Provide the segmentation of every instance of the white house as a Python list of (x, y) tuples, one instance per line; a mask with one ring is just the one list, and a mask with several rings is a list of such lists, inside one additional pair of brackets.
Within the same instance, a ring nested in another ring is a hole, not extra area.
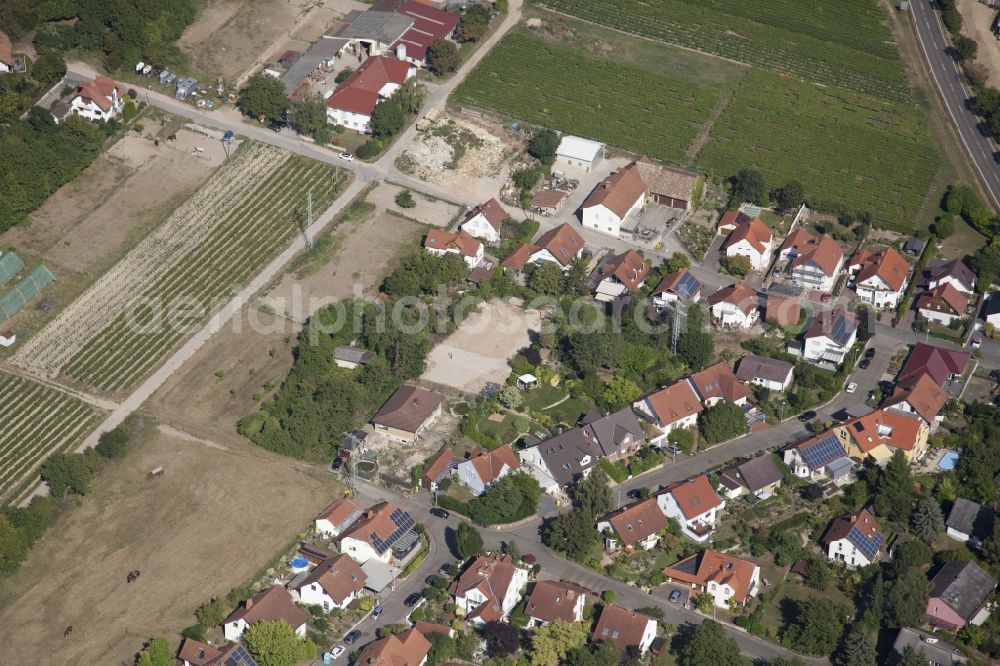
[(460, 482), (468, 488), (473, 495), (480, 496), (491, 484), (510, 473), (520, 468), (520, 463), (509, 444), (487, 452), (482, 451), (458, 465), (457, 473)]
[(862, 301), (878, 308), (890, 309), (896, 307), (904, 291), (909, 273), (909, 265), (900, 253), (893, 248), (887, 248), (874, 254), (862, 249), (850, 259), (848, 270), (853, 279), (855, 292)]
[(501, 264), (503, 268), (518, 271), (522, 271), (529, 265), (537, 266), (545, 263), (553, 263), (561, 267), (564, 271), (568, 271), (573, 261), (582, 255), (584, 248), (584, 240), (569, 223), (565, 223), (544, 233), (533, 243), (527, 243), (520, 246), (511, 253)]
[(342, 533), (338, 542), (340, 552), (348, 555), (359, 564), (363, 564), (370, 560), (376, 560), (387, 565), (395, 561), (397, 552), (411, 550), (419, 540), (414, 530), (415, 523), (412, 517), (403, 509), (388, 502), (380, 502), (364, 511), (361, 517)]
[(993, 532), (993, 526), (996, 520), (996, 512), (991, 508), (963, 498), (956, 498), (948, 515), (946, 523), (946, 533), (948, 537), (956, 541), (979, 548), (984, 540), (990, 537)]
[(594, 141), (564, 134), (556, 151), (556, 166), (580, 169), (588, 173), (598, 164), (603, 157), (604, 151), (604, 144)]
[(703, 285), (688, 269), (681, 269), (666, 274), (650, 294), (651, 303), (660, 311), (662, 311), (675, 302), (697, 302), (701, 297)]
[(928, 279), (928, 288), (933, 289), (946, 284), (950, 284), (970, 300), (975, 290), (976, 279), (975, 274), (959, 259), (954, 259), (945, 263), (931, 266), (927, 269)]
[(968, 298), (949, 281), (945, 281), (923, 293), (918, 299), (916, 306), (920, 316), (928, 321), (945, 326), (964, 317), (968, 304)]
[(803, 357), (809, 361), (840, 365), (857, 340), (857, 324), (842, 310), (838, 309), (831, 311), (824, 311), (818, 314), (804, 336)]
[(75, 94), (70, 103), (70, 112), (90, 120), (106, 122), (114, 118), (122, 110), (124, 92), (120, 85), (106, 76), (100, 75), (90, 82), (83, 82), (78, 86)]
[(867, 509), (861, 509), (860, 511), (834, 519), (821, 540), (821, 544), (826, 548), (829, 561), (841, 563), (850, 568), (864, 567), (878, 561), (885, 539), (879, 523)]
[(626, 219), (646, 206), (648, 189), (641, 177), (638, 166), (633, 162), (609, 175), (592, 191), (581, 207), (581, 219), (583, 226), (617, 238)]
[(528, 572), (514, 564), (510, 556), (492, 553), (478, 556), (449, 588), (449, 593), (453, 595), (456, 604), (467, 620), (477, 624), (504, 621), (520, 600), (527, 585)]
[(13, 71), (12, 45), (9, 36), (5, 33), (0, 31), (0, 73), (9, 73)]
[(794, 372), (794, 365), (785, 361), (751, 354), (740, 359), (736, 373), (736, 377), (743, 382), (758, 385), (776, 391), (784, 391), (792, 384)]
[(657, 505), (666, 517), (675, 519), (680, 525), (682, 532), (689, 538), (699, 543), (710, 540), (715, 528), (718, 514), (725, 508), (725, 502), (714, 489), (706, 476), (702, 474), (690, 479), (672, 484), (656, 494)]
[(502, 223), (510, 216), (503, 207), (494, 197), (490, 200), (473, 208), (468, 212), (459, 228), (469, 235), (491, 244), (499, 242)]
[(625, 550), (650, 550), (659, 542), (661, 535), (668, 527), (668, 521), (653, 497), (627, 506), (599, 519), (596, 526), (598, 531), (605, 536), (605, 550), (612, 551), (624, 546)]
[(470, 268), (475, 267), (483, 260), (484, 252), (482, 243), (462, 229), (455, 232), (435, 228), (429, 231), (425, 240), (424, 247), (428, 253), (437, 256), (444, 256), (451, 254), (461, 257)]
[(766, 271), (771, 261), (773, 237), (771, 229), (759, 218), (751, 218), (736, 211), (727, 211), (720, 222), (720, 228), (727, 228), (733, 224), (733, 229), (721, 248), (726, 257), (742, 256), (747, 257), (753, 270), (760, 272)]
[(415, 75), (416, 70), (407, 62), (383, 56), (375, 56), (367, 59), (346, 79), (340, 84), (326, 100), (327, 118), (328, 123), (340, 125), (360, 133), (371, 133), (371, 115), (379, 102), (390, 97), (410, 78)]
[(758, 320), (760, 315), (759, 308), (759, 293), (746, 282), (739, 282), (720, 289), (709, 297), (708, 301), (713, 320), (718, 326), (730, 328), (751, 328)]
[(616, 645), (620, 652), (642, 656), (649, 650), (657, 634), (657, 621), (642, 613), (610, 603), (605, 603), (602, 608), (600, 616), (590, 636), (590, 642), (595, 643), (607, 641)]
[(754, 562), (715, 550), (704, 550), (665, 568), (662, 572), (669, 582), (683, 583), (700, 592), (710, 594), (716, 607), (743, 606), (758, 593), (760, 586), (760, 567)]
[(806, 288), (827, 292), (833, 290), (837, 278), (844, 265), (844, 251), (833, 238), (827, 234), (815, 236), (799, 226), (784, 241), (779, 252), (779, 259), (784, 262), (785, 271), (793, 282)]
[(314, 521), (317, 534), (330, 538), (336, 537), (353, 524), (363, 513), (360, 507), (349, 499), (338, 499), (329, 504), (324, 510), (317, 515)]
[(795, 476), (814, 481), (830, 478), (836, 482), (845, 482), (849, 480), (853, 465), (847, 456), (845, 444), (840, 437), (847, 438), (847, 433), (843, 428), (838, 432), (826, 431), (785, 448), (783, 452), (783, 461)]
[(299, 601), (306, 606), (318, 605), (328, 612), (334, 609), (344, 609), (357, 598), (365, 586), (368, 577), (358, 564), (349, 556), (343, 554), (332, 557), (317, 566), (298, 586)]
[(306, 625), (309, 615), (295, 604), (290, 594), (284, 587), (272, 586), (247, 599), (242, 605), (224, 620), (224, 635), (228, 641), (237, 641), (241, 639), (245, 630), (249, 626), (261, 621), (283, 620), (290, 625), (298, 636), (304, 637), (306, 633)]
[(685, 378), (650, 394), (633, 403), (633, 407), (659, 430), (661, 434), (650, 439), (651, 444), (660, 444), (666, 440), (670, 432), (679, 428), (694, 428), (697, 424), (698, 413), (703, 409), (702, 404), (691, 385)]
[(545, 626), (557, 621), (571, 623), (583, 621), (583, 611), (586, 599), (586, 594), (584, 590), (574, 585), (550, 580), (541, 580), (536, 583), (526, 601), (524, 611), (529, 619), (528, 627)]

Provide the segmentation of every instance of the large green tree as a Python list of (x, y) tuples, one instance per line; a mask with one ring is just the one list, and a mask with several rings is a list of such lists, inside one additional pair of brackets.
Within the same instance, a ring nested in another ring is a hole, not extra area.
[(756, 204), (764, 204), (767, 197), (768, 189), (763, 175), (760, 171), (753, 169), (742, 169), (730, 179), (731, 189), (730, 205), (736, 205), (746, 202)]
[(614, 502), (609, 485), (609, 480), (605, 471), (599, 467), (595, 467), (588, 476), (577, 483), (572, 490), (573, 499), (579, 509), (588, 513), (593, 517), (603, 516), (611, 512), (614, 508)]
[(478, 3), (467, 8), (462, 14), (457, 29), (457, 33), (461, 39), (468, 41), (477, 41), (483, 37), (488, 30), (490, 19), (490, 13), (486, 6)]
[(556, 264), (549, 262), (545, 262), (534, 268), (530, 276), (529, 286), (534, 290), (543, 295), (558, 296), (562, 295), (565, 289), (566, 280), (562, 269)]
[(532, 638), (532, 648), (530, 662), (532, 666), (553, 666), (563, 663), (568, 652), (586, 644), (589, 632), (588, 626), (582, 623), (557, 620), (549, 625), (538, 628)]
[(327, 126), (327, 117), (326, 108), (323, 98), (317, 94), (313, 94), (304, 97), (292, 103), (289, 113), (289, 120), (291, 124), (299, 133), (311, 135), (318, 130)]
[(283, 620), (265, 620), (249, 625), (243, 635), (243, 641), (248, 651), (255, 659), (260, 666), (294, 666), (299, 662), (316, 658), (316, 647), (310, 639), (297, 636), (291, 626)]
[(464, 522), (460, 522), (455, 533), (455, 545), (457, 553), (461, 559), (465, 559), (483, 552), (484, 548), (484, 543), (480, 534), (476, 529)]
[(856, 623), (846, 635), (836, 656), (836, 663), (840, 666), (876, 666), (877, 658), (874, 638), (867, 627), (861, 623)]
[(277, 79), (262, 72), (251, 77), (241, 91), (238, 103), (239, 107), (245, 115), (254, 118), (263, 118), (271, 121), (281, 115), (288, 107), (288, 99), (282, 83)]
[(547, 520), (543, 527), (542, 539), (544, 544), (574, 560), (582, 561), (593, 555), (600, 541), (600, 536), (597, 531), (593, 516), (587, 511), (577, 509), (561, 514)]
[(392, 137), (399, 133), (406, 124), (408, 117), (406, 111), (394, 97), (377, 102), (371, 117), (371, 128), (373, 136), (380, 138)]
[(903, 572), (896, 580), (889, 584), (886, 596), (886, 620), (889, 626), (895, 627), (918, 626), (922, 623), (926, 610), (931, 584), (920, 568), (910, 568)]
[(642, 390), (636, 383), (627, 377), (615, 376), (610, 379), (601, 395), (601, 399), (605, 406), (612, 410), (618, 410), (631, 404), (642, 395)]
[(698, 423), (702, 438), (709, 444), (714, 444), (734, 438), (744, 434), (748, 431), (745, 414), (740, 406), (726, 401), (721, 401), (699, 413)]
[(945, 529), (943, 516), (940, 505), (937, 500), (932, 497), (923, 497), (918, 501), (911, 517), (911, 521), (914, 533), (924, 541), (931, 544), (937, 541)]
[(440, 76), (453, 72), (457, 69), (461, 61), (457, 46), (449, 40), (445, 39), (438, 39), (433, 42), (428, 50), (428, 63), (431, 70), (436, 74)]
[(687, 640), (683, 642), (678, 652), (677, 662), (679, 666), (745, 666), (745, 662), (734, 639), (726, 635), (722, 626), (712, 620), (704, 620), (695, 629)]
[(879, 476), (875, 487), (874, 508), (877, 514), (904, 525), (908, 523), (913, 504), (914, 495), (912, 475), (907, 461), (902, 451), (897, 449)]
[(823, 655), (831, 655), (837, 645), (842, 633), (845, 615), (844, 611), (829, 599), (814, 597), (810, 597), (802, 601), (796, 602), (797, 612), (792, 616), (793, 620), (784, 628), (782, 639), (795, 649), (806, 654)]
[(140, 651), (136, 660), (136, 666), (173, 666), (175, 663), (174, 655), (169, 642), (165, 637), (157, 637), (152, 639), (142, 651)]
[(547, 128), (536, 131), (530, 140), (528, 146), (528, 151), (531, 155), (544, 163), (551, 163), (555, 161), (556, 154), (560, 141), (559, 135), (553, 130)]

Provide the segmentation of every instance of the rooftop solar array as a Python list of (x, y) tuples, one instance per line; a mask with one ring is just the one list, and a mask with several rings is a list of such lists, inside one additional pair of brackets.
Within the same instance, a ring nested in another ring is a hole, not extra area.
[(225, 666), (259, 666), (253, 658), (246, 650), (244, 646), (240, 645), (225, 659)]
[(379, 554), (385, 553), (395, 542), (407, 532), (413, 528), (415, 524), (411, 516), (403, 510), (397, 508), (390, 514), (390, 518), (395, 526), (394, 531), (384, 540), (379, 537), (379, 535), (373, 532), (371, 536), (371, 541), (372, 545)]
[(835, 435), (828, 434), (809, 446), (803, 447), (799, 450), (807, 465), (812, 469), (817, 469), (839, 458), (846, 456), (846, 453)]
[(768, 293), (779, 295), (794, 296), (800, 296), (803, 290), (802, 288), (788, 283), (780, 282), (773, 282), (768, 289)]
[(846, 345), (856, 328), (855, 324), (851, 323), (845, 316), (835, 316), (834, 319), (831, 334), (832, 338), (842, 345)]
[(685, 272), (681, 277), (676, 286), (675, 291), (680, 298), (687, 300), (691, 299), (695, 293), (702, 288), (702, 284), (689, 272)]
[(854, 526), (850, 531), (847, 538), (852, 544), (862, 552), (869, 561), (873, 561), (883, 542), (883, 536), (879, 531), (871, 536), (865, 535), (858, 527)]

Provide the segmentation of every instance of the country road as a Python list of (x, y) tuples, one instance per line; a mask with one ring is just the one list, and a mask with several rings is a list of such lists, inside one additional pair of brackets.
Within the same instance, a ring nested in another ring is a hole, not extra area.
[(974, 110), (972, 103), (972, 95), (963, 82), (958, 64), (951, 54), (952, 48), (939, 14), (928, 0), (913, 0), (909, 5), (915, 29), (934, 82), (947, 109), (954, 127), (958, 133), (965, 151), (971, 160), (994, 206), (1000, 209), (1000, 167), (996, 161), (1000, 151), (994, 142), (980, 130), (981, 119)]

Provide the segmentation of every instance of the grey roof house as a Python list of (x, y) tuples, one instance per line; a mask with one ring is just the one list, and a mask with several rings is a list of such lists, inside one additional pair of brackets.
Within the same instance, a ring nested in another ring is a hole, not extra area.
[(741, 359), (736, 372), (736, 377), (745, 383), (749, 382), (774, 390), (784, 390), (791, 384), (793, 377), (794, 365), (785, 361), (751, 354)]
[(954, 540), (978, 547), (982, 541), (992, 534), (995, 517), (995, 513), (993, 509), (963, 498), (956, 498), (946, 520), (947, 535)]
[(587, 441), (597, 446), (601, 456), (614, 460), (630, 456), (635, 453), (645, 440), (645, 432), (630, 407), (626, 407), (618, 411), (602, 416), (595, 412), (588, 413), (581, 421), (581, 430)]
[(538, 481), (544, 491), (550, 494), (555, 494), (565, 487), (588, 475), (591, 469), (598, 463), (600, 456), (594, 446), (584, 435), (580, 428), (573, 428), (542, 441), (535, 445), (518, 451), (518, 456), (524, 469)]
[(719, 491), (731, 499), (738, 497), (746, 493), (760, 497), (768, 496), (781, 484), (782, 474), (780, 469), (770, 454), (765, 454), (733, 465), (718, 472)]
[(337, 366), (349, 369), (354, 369), (361, 365), (368, 365), (376, 357), (375, 353), (361, 348), (350, 346), (339, 346), (334, 349), (334, 360)]
[(954, 646), (943, 642), (934, 637), (935, 642), (929, 643), (925, 641), (926, 636), (915, 630), (907, 628), (901, 628), (893, 644), (893, 653), (889, 655), (888, 663), (892, 666), (899, 664), (908, 648), (919, 654), (922, 653), (928, 664), (933, 664), (943, 666), (955, 666), (966, 664), (967, 660)]
[(986, 606), (998, 582), (974, 563), (969, 561), (953, 561), (945, 564), (938, 572), (933, 579), (927, 607), (925, 620), (928, 625), (951, 631), (958, 631), (968, 623), (981, 624), (988, 616)]

